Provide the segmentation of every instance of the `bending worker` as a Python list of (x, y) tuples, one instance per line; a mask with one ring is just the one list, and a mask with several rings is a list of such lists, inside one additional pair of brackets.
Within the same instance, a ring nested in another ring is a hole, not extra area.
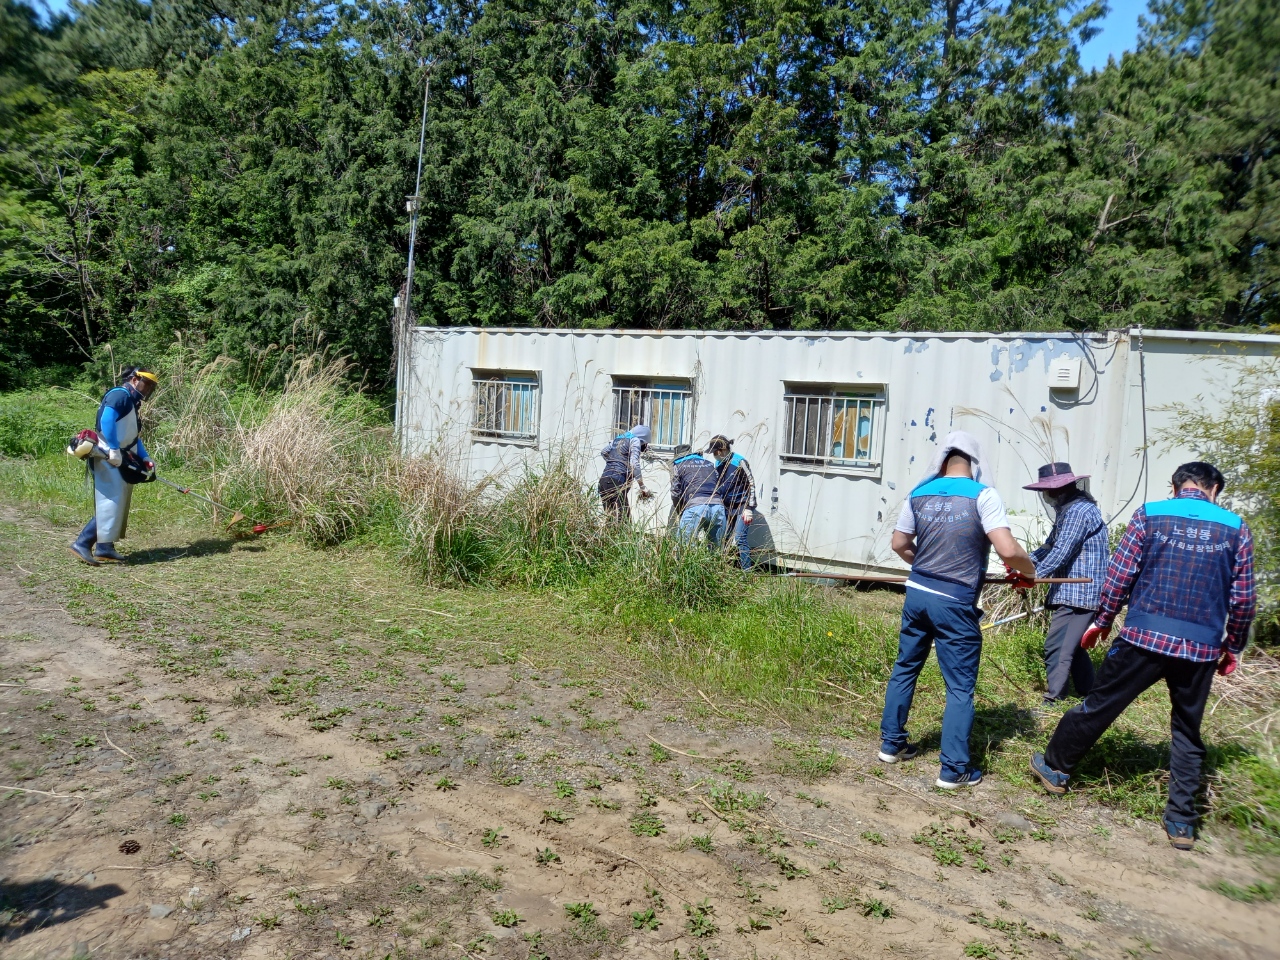
[(158, 383), (157, 374), (144, 369), (129, 366), (124, 372), (122, 384), (107, 391), (98, 409), (95, 429), (107, 452), (106, 458), (95, 457), (89, 460), (94, 485), (95, 513), (70, 547), (74, 555), (88, 565), (123, 561), (113, 546), (126, 534), (132, 487), (120, 473), (127, 454), (140, 460), (145, 471), (154, 472), (154, 465), (140, 439), (139, 407), (152, 395)]
[(1079, 696), (1086, 696), (1094, 686), (1094, 670), (1091, 656), (1078, 645), (1097, 608), (1108, 557), (1108, 538), (1106, 525), (1095, 499), (1080, 486), (1089, 475), (1075, 475), (1067, 462), (1056, 462), (1039, 467), (1039, 479), (1023, 489), (1038, 491), (1053, 516), (1054, 524), (1046, 543), (1029, 555), (1036, 566), (1036, 577), (1090, 578), (1088, 583), (1051, 585), (1045, 604), (1052, 614), (1045, 644), (1046, 686), (1044, 701), (1050, 703), (1066, 698), (1070, 682)]
[(748, 540), (748, 529), (754, 518), (754, 512), (757, 506), (754, 481), (748, 461), (739, 454), (731, 452), (732, 441), (719, 434), (710, 441), (708, 449), (716, 461), (727, 517), (726, 531), (731, 535), (739, 553), (740, 566), (744, 570), (751, 570), (752, 564)]
[(925, 475), (926, 479), (911, 492), (893, 532), (892, 549), (911, 566), (902, 616), (898, 654), (887, 689), (881, 726), (882, 744), (878, 759), (889, 764), (915, 757), (919, 746), (908, 742), (906, 726), (917, 680), (934, 643), (947, 694), (942, 726), (941, 770), (935, 786), (946, 790), (977, 785), (983, 772), (970, 766), (969, 738), (974, 718), (974, 695), (982, 645), (978, 602), (992, 545), (1013, 574), (1030, 587), (1035, 565), (1012, 535), (1002, 499), (989, 484), (992, 475), (976, 438), (962, 430), (948, 434)]
[(652, 432), (648, 426), (640, 424), (606, 444), (599, 453), (607, 463), (597, 486), (606, 515), (619, 522), (630, 519), (629, 492), (632, 481), (637, 484), (642, 499), (650, 496), (644, 483), (640, 456), (648, 447)]
[(692, 453), (690, 445), (682, 444), (675, 447), (671, 488), (673, 511), (678, 518), (678, 535), (685, 540), (692, 540), (701, 528), (706, 530), (708, 545), (718, 547), (726, 529), (726, 514), (724, 500), (719, 487), (720, 476), (714, 464), (700, 454)]
[(1201, 735), (1201, 724), (1215, 669), (1225, 676), (1235, 669), (1256, 612), (1252, 535), (1241, 517), (1215, 504), (1226, 482), (1221, 472), (1209, 463), (1193, 462), (1180, 466), (1172, 476), (1173, 499), (1143, 505), (1136, 510), (1108, 567), (1096, 617), (1081, 642), (1086, 650), (1107, 637), (1122, 604), (1129, 603), (1124, 627), (1109, 649), (1091, 693), (1061, 718), (1044, 753), (1032, 756), (1031, 770), (1051, 794), (1064, 794), (1077, 764), (1130, 703), (1156, 682), (1165, 681), (1171, 703), (1171, 746), (1169, 794), (1162, 822), (1175, 849), (1192, 850), (1197, 816), (1195, 806), (1205, 748)]

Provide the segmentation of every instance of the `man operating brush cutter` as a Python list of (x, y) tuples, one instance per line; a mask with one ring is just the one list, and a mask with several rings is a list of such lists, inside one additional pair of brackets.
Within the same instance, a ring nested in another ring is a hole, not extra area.
[(155, 467), (140, 439), (139, 407), (153, 394), (159, 380), (155, 373), (139, 367), (128, 367), (124, 372), (121, 385), (107, 391), (98, 409), (94, 431), (81, 435), (82, 440), (72, 452), (87, 460), (94, 485), (95, 513), (70, 547), (72, 554), (85, 563), (96, 566), (103, 562), (122, 562), (122, 558), (115, 549), (115, 543), (125, 537), (133, 484), (153, 479)]
[(969, 737), (974, 719), (974, 696), (982, 645), (978, 600), (992, 545), (1010, 570), (1010, 582), (1015, 588), (1032, 586), (1035, 568), (1023, 547), (1013, 538), (1003, 503), (991, 483), (993, 478), (976, 437), (958, 430), (947, 436), (926, 473), (926, 480), (910, 492), (893, 533), (892, 548), (912, 568), (907, 582), (897, 659), (887, 688), (881, 727), (882, 744), (878, 759), (889, 764), (915, 757), (919, 747), (908, 742), (907, 723), (917, 680), (934, 645), (947, 692), (942, 728), (941, 771), (935, 785), (946, 790), (974, 786), (982, 780), (982, 771), (969, 766)]
[(1142, 505), (1135, 512), (1109, 565), (1096, 617), (1080, 643), (1086, 650), (1107, 637), (1121, 605), (1129, 603), (1125, 625), (1109, 650), (1090, 694), (1062, 717), (1044, 753), (1032, 756), (1031, 770), (1051, 794), (1065, 794), (1072, 772), (1101, 735), (1142, 692), (1163, 679), (1171, 702), (1171, 747), (1169, 793), (1163, 821), (1172, 846), (1189, 851), (1194, 845), (1195, 803), (1205, 751), (1200, 728), (1215, 669), (1225, 676), (1235, 669), (1256, 612), (1252, 537), (1241, 517), (1215, 504), (1225, 482), (1220, 470), (1205, 462), (1192, 462), (1180, 466), (1172, 477), (1173, 499)]

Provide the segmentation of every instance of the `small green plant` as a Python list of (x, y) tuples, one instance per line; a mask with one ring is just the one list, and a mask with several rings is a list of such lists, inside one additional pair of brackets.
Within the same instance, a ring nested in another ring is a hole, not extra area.
[(998, 954), (995, 948), (980, 941), (975, 940), (966, 944), (964, 952), (965, 957), (972, 958), (977, 958), (977, 960), (995, 960)]
[(228, 742), (230, 738), (228, 733), (222, 728), (217, 728), (211, 734), (212, 738), (220, 742)]
[(524, 920), (515, 910), (507, 910), (497, 911), (492, 914), (492, 920), (495, 925), (506, 928), (514, 927)]
[(785, 879), (792, 880), (804, 878), (810, 875), (809, 870), (799, 866), (790, 859), (780, 852), (773, 854), (770, 858), (778, 867), (780, 872)]
[(690, 845), (701, 852), (708, 854), (712, 853), (714, 847), (712, 839), (710, 835), (700, 835), (690, 838)]
[(1097, 922), (1101, 920), (1102, 916), (1100, 910), (1094, 906), (1079, 914), (1081, 917), (1090, 921)]
[(537, 851), (535, 856), (536, 862), (540, 865), (544, 866), (561, 862), (561, 858), (552, 848), (548, 847)]
[(1043, 827), (1037, 827), (1030, 835), (1033, 840), (1044, 842), (1052, 842), (1055, 838), (1053, 834)]
[(831, 896), (823, 898), (821, 902), (823, 907), (827, 913), (833, 913), (847, 909), (852, 905), (853, 901), (849, 898), (841, 896)]
[(885, 840), (883, 835), (878, 832), (872, 831), (866, 831), (861, 834), (862, 839), (876, 845), (885, 845)]
[(209, 720), (209, 715), (205, 707), (200, 706), (192, 713), (191, 718), (192, 722), (204, 723)]
[(259, 925), (263, 930), (271, 930), (279, 927), (281, 923), (281, 919), (279, 915), (272, 914), (270, 915), (264, 913), (253, 916), (253, 921)]
[(615, 810), (620, 809), (621, 805), (618, 801), (608, 799), (601, 796), (593, 796), (590, 801), (591, 804), (599, 809), (606, 810)]
[(354, 946), (354, 939), (340, 930), (335, 933), (335, 942), (338, 947), (345, 950), (351, 950)]
[(501, 828), (495, 829), (489, 828), (484, 830), (481, 836), (481, 842), (484, 847), (492, 849), (498, 847), (501, 842)]
[(593, 902), (580, 902), (578, 903), (568, 903), (564, 905), (566, 916), (571, 920), (581, 923), (593, 923), (598, 916), (598, 912), (594, 906)]
[(630, 818), (630, 829), (636, 836), (647, 837), (657, 837), (666, 831), (665, 823), (653, 813), (646, 811), (639, 811)]
[(651, 762), (658, 764), (668, 762), (673, 758), (673, 754), (660, 744), (651, 741), (649, 744), (649, 750)]
[(458, 789), (458, 783), (447, 776), (439, 778), (435, 783), (435, 788), (439, 791), (452, 791)]
[(879, 899), (872, 898), (861, 901), (860, 906), (863, 916), (868, 917), (874, 917), (882, 920), (890, 918), (894, 915), (891, 907)]
[(686, 915), (686, 928), (688, 933), (695, 938), (704, 939), (715, 935), (719, 928), (715, 923), (713, 917), (715, 909), (708, 899), (703, 899), (699, 904), (684, 904), (683, 908)]
[(79, 738), (74, 742), (74, 747), (91, 748), (97, 746), (98, 741), (96, 737), (86, 735)]
[(558, 809), (544, 809), (540, 823), (547, 823), (564, 824), (573, 819), (573, 817)]
[(657, 930), (661, 923), (658, 919), (654, 908), (650, 907), (642, 911), (635, 911), (631, 913), (633, 929), (640, 930)]
[(188, 819), (187, 815), (179, 813), (174, 813), (168, 819), (168, 823), (175, 826), (184, 826), (188, 823)]
[(1230, 899), (1244, 903), (1270, 902), (1280, 896), (1280, 880), (1270, 882), (1262, 881), (1253, 883), (1246, 887), (1242, 887), (1225, 880), (1220, 880), (1208, 888)]
[(562, 780), (554, 781), (554, 786), (556, 798), (562, 800), (575, 798), (576, 794), (576, 790), (570, 782)]

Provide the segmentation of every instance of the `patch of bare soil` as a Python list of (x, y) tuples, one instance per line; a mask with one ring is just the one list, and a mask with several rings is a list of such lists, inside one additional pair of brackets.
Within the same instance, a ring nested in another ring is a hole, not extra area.
[(1052, 804), (1025, 797), (1017, 809), (991, 784), (961, 798), (932, 791), (933, 759), (885, 769), (873, 759), (874, 744), (794, 744), (784, 732), (736, 726), (707, 730), (683, 718), (678, 705), (573, 680), (521, 661), (481, 665), (444, 658), (424, 665), (430, 684), (365, 682), (360, 693), (338, 691), (319, 709), (300, 711), (290, 692), (308, 677), (239, 653), (232, 675), (270, 677), (263, 696), (232, 679), (183, 679), (26, 590), (8, 572), (0, 577), (0, 747), (5, 761), (0, 790), (0, 955), (13, 958), (538, 957), (1135, 957), (1254, 958), (1279, 955), (1280, 906), (1236, 904), (1203, 886), (1220, 877), (1250, 883), (1251, 866), (1214, 842), (1178, 855), (1154, 827), (1091, 811), (1084, 822), (1055, 818)]

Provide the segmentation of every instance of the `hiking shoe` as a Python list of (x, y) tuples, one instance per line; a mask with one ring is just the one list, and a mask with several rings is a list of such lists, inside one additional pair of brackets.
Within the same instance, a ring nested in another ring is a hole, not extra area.
[(1043, 753), (1034, 753), (1031, 759), (1030, 768), (1032, 773), (1049, 793), (1056, 795), (1062, 795), (1067, 792), (1070, 775), (1054, 769), (1047, 764)]
[(883, 746), (878, 754), (878, 759), (883, 762), (891, 764), (913, 759), (917, 756), (919, 749), (918, 744), (913, 744), (907, 743), (895, 751), (891, 751)]
[(95, 560), (99, 562), (116, 563), (123, 563), (126, 559), (117, 553), (112, 545), (108, 544), (100, 544), (93, 550), (93, 556)]
[(1189, 851), (1195, 847), (1194, 825), (1165, 819), (1163, 821), (1169, 841), (1175, 849)]
[(968, 787), (973, 787), (979, 784), (982, 780), (983, 775), (981, 771), (975, 768), (971, 768), (955, 780), (947, 779), (940, 775), (934, 785), (940, 789), (953, 790)]
[(91, 566), (96, 566), (100, 565), (98, 560), (93, 557), (90, 548), (77, 542), (71, 544), (69, 548), (74, 557)]

